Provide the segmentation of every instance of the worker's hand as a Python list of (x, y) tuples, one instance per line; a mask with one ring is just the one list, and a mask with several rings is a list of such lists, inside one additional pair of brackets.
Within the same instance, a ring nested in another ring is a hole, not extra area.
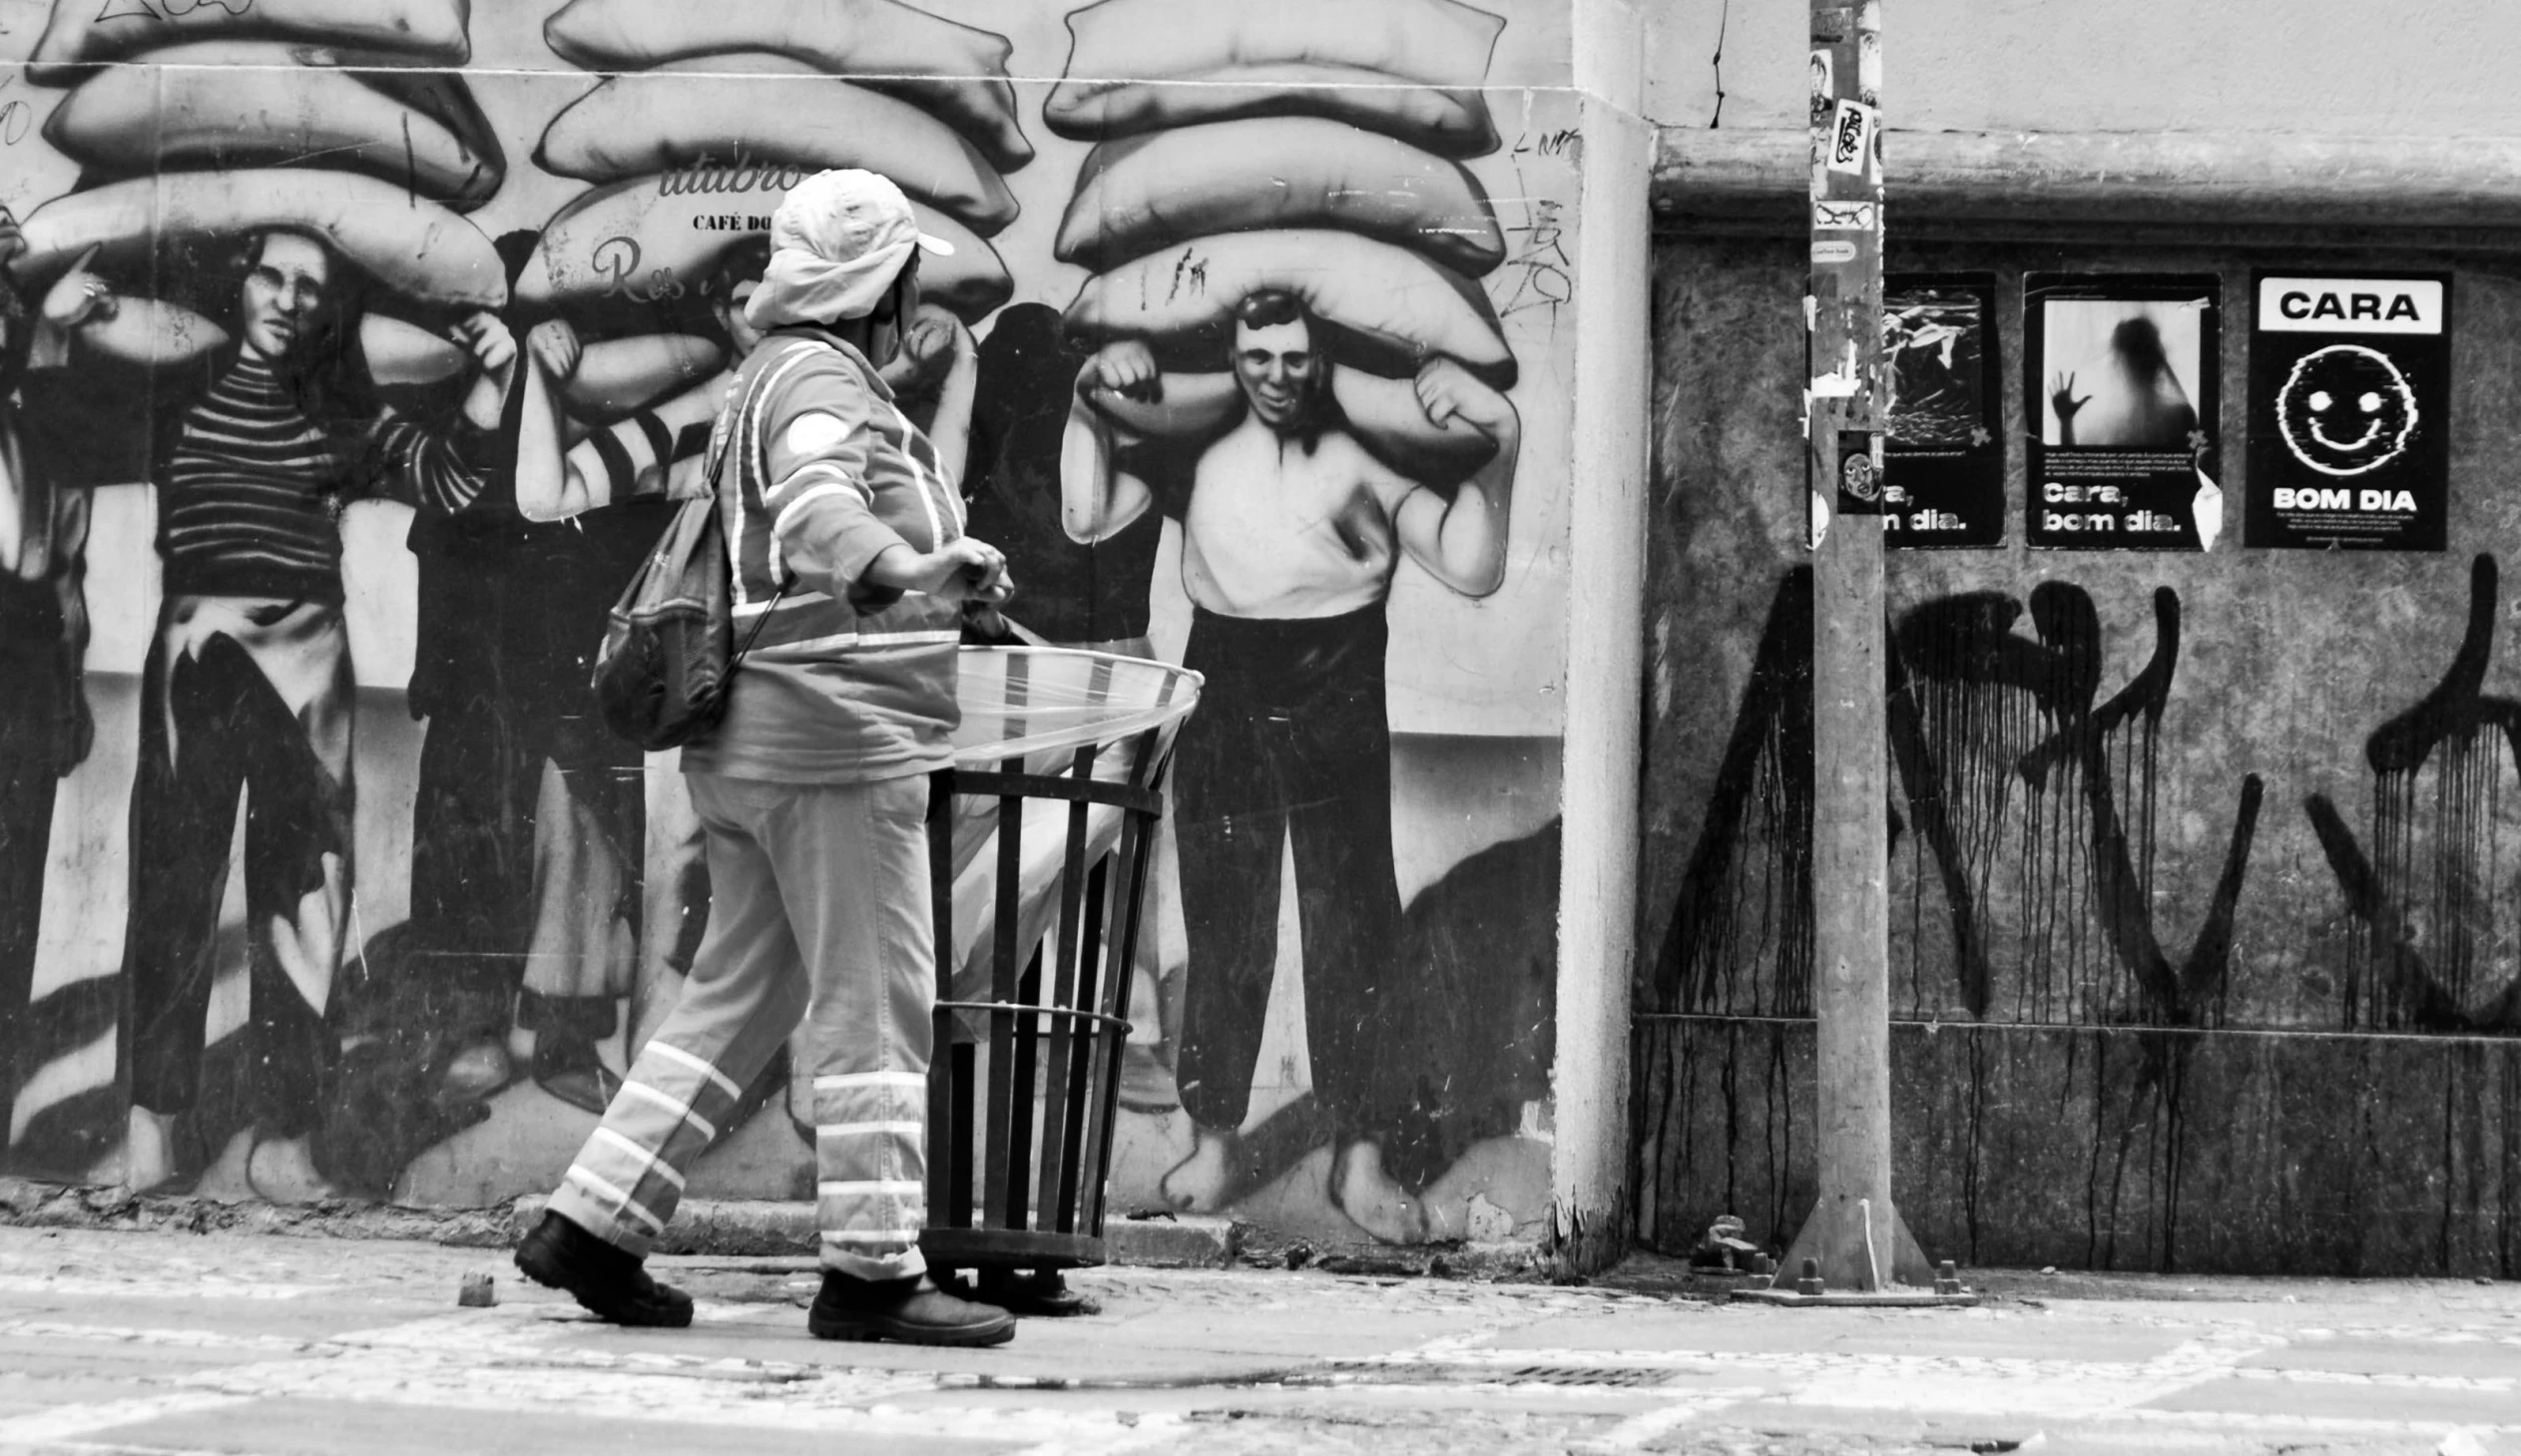
[(930, 554), (940, 572), (936, 586), (929, 588), (930, 594), (952, 601), (975, 601), (991, 604), (1006, 601), (1014, 592), (1003, 552), (975, 538), (963, 537)]
[(950, 602), (1002, 602), (1012, 595), (1013, 583), (1007, 572), (1004, 554), (976, 538), (962, 537), (932, 552), (919, 553), (904, 545), (890, 546), (869, 564), (863, 579), (872, 586), (901, 591), (918, 591)]

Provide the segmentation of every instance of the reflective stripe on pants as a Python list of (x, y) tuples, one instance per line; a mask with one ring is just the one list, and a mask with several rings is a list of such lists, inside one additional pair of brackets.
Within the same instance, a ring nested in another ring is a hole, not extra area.
[(924, 1113), (935, 977), (925, 823), (929, 780), (922, 774), (851, 785), (785, 785), (697, 773), (690, 775), (693, 802), (707, 834), (713, 901), (706, 936), (681, 998), (635, 1062), (627, 1082), (553, 1198), (551, 1209), (632, 1253), (646, 1254), (680, 1199), (688, 1167), (724, 1127), (734, 1105), (802, 1016), (812, 1052), (819, 1225), (824, 1266), (871, 1279), (923, 1272), (916, 1238), (925, 1220)]

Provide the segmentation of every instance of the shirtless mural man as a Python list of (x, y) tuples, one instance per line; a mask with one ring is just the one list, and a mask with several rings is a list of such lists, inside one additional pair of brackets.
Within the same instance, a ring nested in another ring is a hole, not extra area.
[(1163, 1194), (1180, 1208), (1208, 1210), (1232, 1203), (1262, 1174), (1241, 1148), (1275, 968), (1282, 846), (1292, 841), (1313, 1097), (1337, 1146), (1329, 1197), (1350, 1219), (1395, 1242), (1426, 1235), (1419, 1195), (1386, 1175), (1381, 1146), (1410, 1116), (1411, 1068), (1384, 1045), (1413, 1019), (1418, 987), (1395, 981), (1401, 912), (1392, 851), (1390, 740), (1385, 699), (1385, 602), (1403, 556), (1457, 593), (1483, 597), (1502, 585), (1520, 420), (1509, 401), (1450, 358), (1430, 358), (1409, 385), (1426, 426), (1475, 430), (1494, 452), (1448, 495), (1384, 463), (1401, 455), (1344, 410), (1312, 314), (1294, 293), (1264, 288), (1236, 305), (1231, 350), (1237, 402), (1212, 433), (1186, 441), (1125, 447), (1113, 417), (1166, 392), (1153, 351), (1135, 339), (1108, 343), (1080, 372), (1063, 483), (1067, 530), (1082, 542), (1113, 536), (1159, 505), (1183, 520), (1183, 584), (1195, 610), (1184, 662), (1208, 678), (1201, 709), (1182, 733), (1174, 775), (1183, 908), (1191, 961), (1177, 1074), (1183, 1104), (1198, 1128), (1195, 1151), (1163, 1180)]

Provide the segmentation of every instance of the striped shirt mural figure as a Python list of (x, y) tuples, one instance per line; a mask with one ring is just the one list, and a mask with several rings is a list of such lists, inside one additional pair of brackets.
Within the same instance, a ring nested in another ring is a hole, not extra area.
[[(351, 499), (379, 495), (429, 513), (459, 510), (475, 495), (516, 348), (495, 314), (476, 312), (458, 329), (478, 369), (475, 387), (454, 416), (428, 422), (380, 405), (355, 344), (362, 288), (356, 265), (314, 235), (273, 228), (242, 248), (232, 342), (166, 372), (154, 390), (169, 437), (155, 450), (165, 597), (144, 680), (139, 770), (131, 805), (131, 907), (124, 968), (132, 1008), (122, 1043), (132, 1101), (122, 1174), (137, 1191), (164, 1188), (184, 1177), (175, 1120), (196, 1107), (216, 969), (214, 948), (241, 788), (247, 805), (244, 841), (249, 963), (248, 1179), (266, 1197), (303, 1199), (327, 1192), (309, 1149), (338, 1047), (324, 1015), (344, 949), (354, 862), (351, 684), (337, 515)], [(59, 285), (80, 301), (59, 323), (69, 331), (107, 322), (119, 309), (112, 284), (80, 265)], [(195, 387), (192, 403), (168, 409), (164, 395)]]

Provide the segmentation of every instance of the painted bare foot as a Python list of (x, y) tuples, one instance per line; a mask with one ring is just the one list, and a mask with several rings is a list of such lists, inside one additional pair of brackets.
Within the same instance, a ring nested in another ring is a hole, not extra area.
[(147, 1194), (165, 1191), (182, 1180), (176, 1145), (175, 1117), (134, 1106), (130, 1111), (120, 1174), (101, 1166), (99, 1182), (110, 1182), (134, 1194)]
[(1234, 1131), (1200, 1128), (1194, 1152), (1165, 1175), (1160, 1184), (1160, 1193), (1173, 1208), (1186, 1212), (1208, 1213), (1220, 1210), (1235, 1197), (1238, 1166), (1238, 1136)]
[(1168, 1113), (1181, 1105), (1175, 1075), (1170, 1062), (1170, 1049), (1162, 1044), (1131, 1041), (1124, 1045), (1119, 1105), (1128, 1111), (1151, 1114)]
[(1370, 1141), (1352, 1142), (1336, 1157), (1329, 1184), (1330, 1200), (1348, 1218), (1377, 1239), (1390, 1243), (1413, 1243), (1426, 1241), (1430, 1233), (1423, 1201), (1392, 1180), (1383, 1169), (1380, 1148)]
[(312, 1163), (310, 1140), (302, 1136), (290, 1139), (258, 1141), (250, 1154), (247, 1167), (249, 1185), (258, 1197), (272, 1203), (307, 1203), (337, 1197), (337, 1192), (323, 1177)]
[(485, 1038), (466, 1045), (448, 1061), (440, 1083), (440, 1094), (451, 1101), (474, 1102), (485, 1100), (514, 1081), (519, 1063), (499, 1040)]

